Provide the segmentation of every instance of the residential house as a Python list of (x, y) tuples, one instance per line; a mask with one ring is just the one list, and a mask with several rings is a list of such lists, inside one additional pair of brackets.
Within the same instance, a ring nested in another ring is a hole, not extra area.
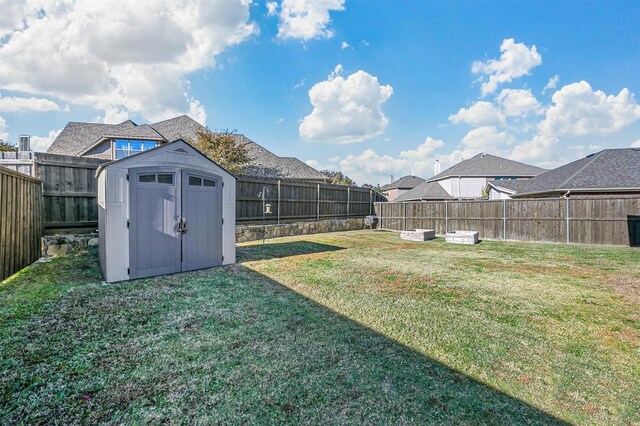
[[(183, 115), (170, 119), (151, 124), (138, 125), (130, 120), (117, 124), (106, 124), (75, 122), (68, 123), (49, 148), (48, 153), (116, 160), (141, 152), (162, 144), (180, 139), (195, 141), (198, 130), (206, 130), (206, 128), (187, 116)], [(248, 154), (251, 160), (244, 168), (244, 174), (257, 177), (280, 178), (314, 181), (329, 181), (328, 177), (296, 158), (278, 156), (241, 134), (234, 134), (237, 142), (246, 144)]]
[(546, 171), (545, 169), (485, 153), (481, 153), (469, 159), (465, 160), (434, 176), (396, 199), (398, 201), (436, 200), (457, 199), (476, 199), (486, 197), (486, 190), (488, 181), (517, 181), (529, 179)]
[(525, 182), (489, 181), (490, 199), (521, 198), (558, 198), (568, 196), (574, 198), (640, 196), (640, 148), (626, 148), (624, 149), (607, 149), (546, 172)]
[(425, 181), (425, 179), (415, 176), (408, 175), (394, 181), (388, 184), (381, 187), (380, 189), (386, 196), (389, 201), (394, 201), (398, 197), (414, 188)]

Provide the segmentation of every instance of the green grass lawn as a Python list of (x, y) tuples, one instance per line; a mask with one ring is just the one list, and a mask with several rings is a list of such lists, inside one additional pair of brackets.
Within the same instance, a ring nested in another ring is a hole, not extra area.
[(238, 248), (239, 264), (228, 267), (102, 286), (96, 253), (55, 259), (29, 267), (0, 285), (0, 423), (125, 423), (166, 422), (172, 423), (443, 424), (542, 424), (567, 422), (585, 424), (640, 424), (640, 249), (625, 248), (484, 242), (476, 246), (447, 245), (442, 240), (421, 243), (400, 241), (397, 233), (357, 231), (269, 240), (266, 245), (248, 243)]

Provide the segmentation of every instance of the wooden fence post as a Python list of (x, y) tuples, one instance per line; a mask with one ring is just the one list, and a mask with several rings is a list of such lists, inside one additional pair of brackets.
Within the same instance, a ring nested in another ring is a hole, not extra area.
[(278, 180), (277, 185), (278, 194), (277, 211), (277, 222), (278, 226), (280, 224), (281, 206), (281, 180)]
[(445, 234), (448, 233), (448, 201), (445, 201)]
[(372, 215), (373, 211), (373, 191), (374, 190), (370, 189), (370, 213), (368, 214)]
[(570, 199), (567, 195), (566, 200), (566, 244), (570, 244)]
[(406, 215), (406, 202), (404, 202), (403, 205), (403, 230), (407, 230), (406, 223), (407, 218)]

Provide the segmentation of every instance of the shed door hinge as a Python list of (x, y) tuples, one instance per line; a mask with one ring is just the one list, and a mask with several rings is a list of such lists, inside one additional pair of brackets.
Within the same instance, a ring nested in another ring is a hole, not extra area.
[(224, 182), (223, 180), (221, 186), (224, 187)]
[(129, 174), (126, 174), (126, 180), (129, 181)]
[(224, 256), (222, 256), (222, 261), (224, 261)]
[(130, 222), (131, 221), (127, 220), (127, 227), (129, 230), (130, 226)]
[(127, 269), (127, 273), (129, 276), (131, 272), (129, 266)]
[(222, 218), (222, 224), (224, 224), (224, 218)]

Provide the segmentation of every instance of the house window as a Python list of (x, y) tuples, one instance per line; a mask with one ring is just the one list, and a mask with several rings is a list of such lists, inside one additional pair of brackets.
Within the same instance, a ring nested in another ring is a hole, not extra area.
[(115, 155), (115, 159), (119, 159), (127, 157), (147, 150), (153, 148), (157, 146), (157, 142), (149, 141), (134, 140), (122, 139), (117, 139), (114, 141)]

